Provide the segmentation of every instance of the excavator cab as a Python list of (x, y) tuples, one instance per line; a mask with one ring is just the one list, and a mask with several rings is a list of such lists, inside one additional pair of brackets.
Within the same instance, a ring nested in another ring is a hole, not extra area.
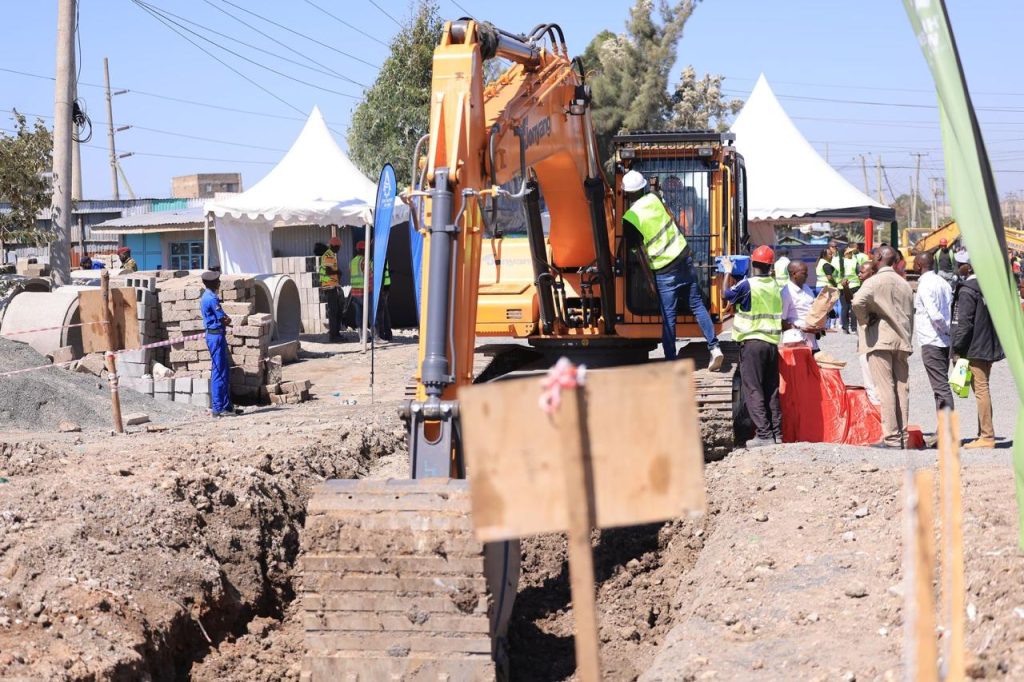
[[(622, 205), (621, 178), (628, 170), (637, 170), (647, 178), (649, 190), (657, 193), (685, 235), (697, 271), (700, 294), (718, 330), (728, 317), (715, 271), (716, 257), (744, 252), (747, 240), (745, 188), (746, 173), (742, 158), (732, 145), (734, 134), (709, 131), (676, 131), (668, 132), (622, 134), (612, 138), (615, 149), (617, 215), (622, 216), (629, 207)], [(640, 238), (636, 230), (625, 228), (619, 222), (616, 244), (616, 264), (623, 277), (622, 296), (618, 304), (621, 320), (619, 332), (625, 335), (653, 333), (649, 325), (656, 324), (660, 330), (660, 302), (649, 284), (650, 277), (640, 253)], [(701, 335), (686, 300), (680, 300), (678, 310), (677, 337), (697, 337)]]

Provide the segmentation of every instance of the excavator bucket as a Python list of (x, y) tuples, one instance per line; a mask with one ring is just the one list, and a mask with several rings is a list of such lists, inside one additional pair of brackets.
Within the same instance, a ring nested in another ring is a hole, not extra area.
[(412, 480), (331, 480), (318, 487), (309, 503), (302, 543), (302, 577), (301, 598), (306, 646), (302, 675), (303, 681), (338, 680), (490, 680), (507, 676), (506, 631), (518, 579), (520, 553), (518, 543), (481, 544), (473, 535), (467, 481), (451, 479)]

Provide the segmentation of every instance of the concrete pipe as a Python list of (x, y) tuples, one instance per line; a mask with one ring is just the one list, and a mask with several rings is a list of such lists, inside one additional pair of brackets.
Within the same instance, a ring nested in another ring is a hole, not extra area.
[(81, 322), (77, 292), (85, 287), (61, 287), (53, 292), (23, 292), (15, 296), (7, 306), (0, 329), (0, 336), (6, 336), (12, 340), (28, 343), (39, 353), (45, 355), (65, 346), (72, 346), (75, 358), (83, 354), (82, 327), (57, 329), (23, 334), (13, 334), (19, 331), (44, 328), (63, 327)]
[(278, 274), (256, 275), (255, 301), (257, 313), (270, 313), (274, 323), (273, 340), (278, 343), (288, 342), (298, 340), (301, 330), (301, 302), (298, 287), (289, 276)]

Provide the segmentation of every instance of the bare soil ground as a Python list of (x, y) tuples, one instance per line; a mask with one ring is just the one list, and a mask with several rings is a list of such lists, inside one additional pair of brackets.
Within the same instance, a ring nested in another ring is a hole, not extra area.
[[(306, 502), (314, 485), (327, 477), (406, 476), (407, 462), (397, 400), (412, 374), (417, 349), (408, 336), (377, 349), (375, 402), (370, 404), (369, 361), (354, 345), (305, 344), (305, 360), (285, 368), (287, 378), (312, 378), (316, 400), (302, 405), (259, 409), (228, 420), (182, 420), (160, 433), (139, 432), (115, 438), (102, 433), (52, 434), (5, 432), (0, 441), (0, 547), (0, 679), (298, 680), (303, 631), (292, 598), (299, 579), (294, 570)], [(710, 506), (707, 516), (594, 534), (603, 657), (607, 680), (764, 679), (895, 679), (901, 676), (901, 486), (904, 464), (930, 465), (934, 450), (910, 459), (861, 448), (801, 444), (735, 453), (706, 467)], [(1016, 546), (1016, 516), (1008, 449), (965, 456), (964, 470), (971, 675), (1024, 680), (1024, 565)], [(523, 541), (523, 571), (511, 633), (514, 680), (564, 680), (574, 676), (571, 608), (564, 538), (553, 534)]]

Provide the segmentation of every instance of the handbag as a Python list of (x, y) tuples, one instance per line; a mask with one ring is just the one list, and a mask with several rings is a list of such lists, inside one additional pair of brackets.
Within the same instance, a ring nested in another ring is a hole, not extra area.
[(969, 361), (965, 358), (960, 358), (953, 366), (949, 374), (949, 384), (953, 392), (960, 398), (968, 398), (972, 379), (972, 373), (969, 367)]

